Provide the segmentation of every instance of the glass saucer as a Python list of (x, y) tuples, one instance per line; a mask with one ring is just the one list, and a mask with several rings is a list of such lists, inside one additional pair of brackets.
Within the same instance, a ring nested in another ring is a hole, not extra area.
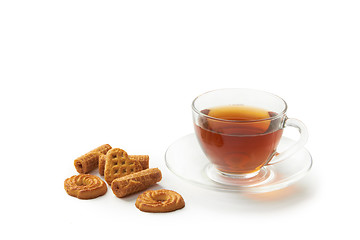
[[(202, 151), (196, 138), (195, 134), (189, 134), (179, 139), (169, 146), (165, 154), (165, 162), (170, 171), (179, 177), (189, 182), (205, 188), (222, 191), (253, 192), (259, 193), (277, 190), (288, 186), (305, 176), (312, 166), (312, 158), (309, 152), (304, 148), (285, 160), (273, 165), (268, 165), (262, 168), (260, 176), (255, 176), (256, 180), (256, 184), (252, 181), (238, 181), (223, 183), (221, 176), (214, 174), (214, 168)], [(279, 153), (290, 145), (295, 142), (287, 137), (282, 137), (278, 147)]]

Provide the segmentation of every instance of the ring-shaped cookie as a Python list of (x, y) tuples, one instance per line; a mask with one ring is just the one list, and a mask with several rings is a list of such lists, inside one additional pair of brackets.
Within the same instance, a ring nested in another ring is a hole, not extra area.
[(145, 212), (169, 212), (177, 210), (183, 208), (185, 204), (184, 200), (180, 194), (174, 191), (163, 189), (159, 190), (150, 190), (146, 191), (140, 195), (138, 197), (135, 204), (138, 209)]
[(96, 176), (88, 174), (79, 174), (66, 179), (64, 182), (64, 187), (66, 192), (70, 195), (76, 197), (80, 199), (90, 199), (98, 197), (103, 195), (107, 192), (107, 188), (106, 183)]

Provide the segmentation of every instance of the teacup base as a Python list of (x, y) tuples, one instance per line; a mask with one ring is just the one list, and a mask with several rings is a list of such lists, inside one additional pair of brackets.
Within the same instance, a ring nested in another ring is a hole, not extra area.
[(214, 181), (218, 183), (226, 185), (243, 186), (250, 187), (265, 183), (271, 180), (274, 176), (273, 172), (265, 167), (261, 168), (259, 171), (251, 173), (245, 174), (236, 174), (226, 173), (219, 170), (212, 164), (209, 164), (206, 169), (206, 173), (209, 178)]
[[(237, 178), (234, 176), (230, 177), (219, 173), (209, 161), (199, 145), (195, 134), (189, 134), (177, 139), (174, 143), (170, 145), (165, 154), (165, 163), (169, 170), (186, 182), (201, 187), (218, 191), (224, 191), (248, 193), (263, 193), (278, 190), (286, 187), (298, 181), (308, 173), (312, 166), (312, 159), (311, 155), (307, 149), (303, 148), (290, 157), (281, 162), (263, 167), (257, 175), (253, 176), (249, 176)], [(277, 150), (281, 151), (294, 143), (294, 141), (286, 137), (282, 137)]]

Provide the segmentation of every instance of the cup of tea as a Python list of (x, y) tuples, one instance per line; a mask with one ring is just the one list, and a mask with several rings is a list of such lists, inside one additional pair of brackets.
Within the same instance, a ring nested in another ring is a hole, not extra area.
[[(195, 98), (192, 104), (192, 111), (195, 133), (202, 150), (211, 163), (217, 174), (221, 175), (222, 177), (234, 179), (247, 179), (258, 175), (261, 169), (268, 165), (275, 164), (290, 157), (304, 146), (308, 138), (308, 133), (305, 125), (299, 120), (292, 118), (288, 118), (286, 114), (287, 108), (287, 103), (281, 98), (276, 95), (263, 91), (248, 89), (219, 89), (202, 94)], [(278, 152), (277, 148), (283, 134), (283, 130), (288, 127), (293, 127), (298, 129), (300, 136), (298, 140), (282, 152)]]

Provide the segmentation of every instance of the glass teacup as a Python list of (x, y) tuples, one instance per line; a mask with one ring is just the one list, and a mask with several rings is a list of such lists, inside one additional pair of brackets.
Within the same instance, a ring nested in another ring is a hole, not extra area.
[[(304, 124), (300, 120), (286, 117), (287, 106), (286, 102), (281, 98), (273, 94), (261, 91), (248, 89), (221, 89), (205, 93), (195, 98), (192, 104), (193, 119), (195, 131), (198, 141), (204, 153), (212, 164), (209, 174), (209, 177), (216, 181), (223, 183), (229, 183), (228, 180), (245, 179), (249, 179), (255, 177), (262, 177), (259, 174), (264, 166), (274, 164), (288, 158), (302, 148), (305, 144), (308, 137), (308, 133)], [(277, 147), (281, 139), (283, 133), (283, 129), (288, 126), (294, 127), (298, 129), (300, 133), (300, 137), (297, 142), (281, 153), (277, 153)]]

